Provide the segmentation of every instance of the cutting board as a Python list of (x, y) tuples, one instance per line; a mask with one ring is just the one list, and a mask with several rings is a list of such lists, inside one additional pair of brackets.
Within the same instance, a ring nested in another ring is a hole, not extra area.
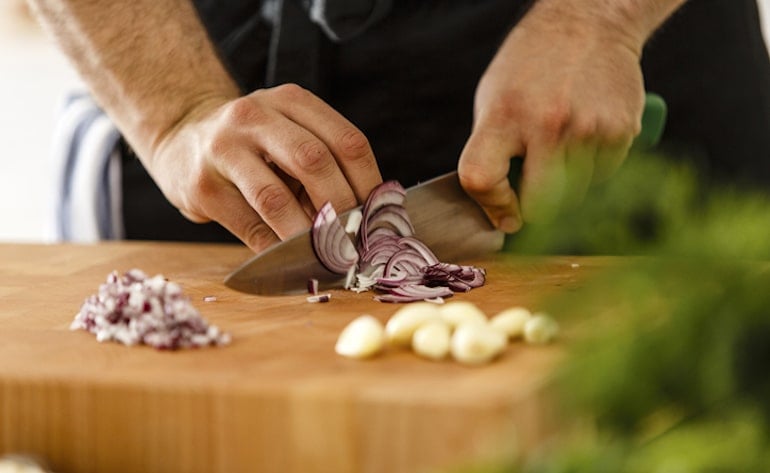
[[(406, 351), (392, 349), (373, 359), (358, 362), (335, 355), (333, 347), (341, 328), (364, 312), (386, 321), (398, 306), (372, 301), (371, 294), (334, 291), (330, 303), (309, 304), (303, 296), (254, 296), (233, 291), (222, 284), (224, 276), (251, 255), (248, 249), (236, 245), (120, 242), (94, 245), (0, 245), (0, 453), (30, 453), (43, 458), (59, 473), (276, 472), (415, 472), (503, 456), (515, 450), (527, 452), (544, 441), (563, 421), (554, 417), (546, 387), (554, 365), (563, 355), (570, 328), (560, 342), (547, 346), (511, 345), (499, 360), (484, 367), (466, 367), (450, 361), (431, 362)], [(233, 336), (231, 346), (170, 352), (98, 342), (92, 334), (67, 328), (83, 302), (113, 270), (123, 271), (137, 267), (152, 275), (159, 273), (180, 284), (205, 318)], [(536, 309), (550, 295), (580, 283), (584, 275), (611, 262), (601, 258), (527, 258), (501, 255), (471, 262), (488, 269), (488, 285), (455, 298), (475, 302), (490, 315), (516, 304)]]

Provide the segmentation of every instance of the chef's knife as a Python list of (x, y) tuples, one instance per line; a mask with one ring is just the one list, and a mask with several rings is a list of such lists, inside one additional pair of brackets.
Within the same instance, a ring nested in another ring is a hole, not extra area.
[[(415, 229), (415, 235), (429, 247), (441, 261), (453, 262), (501, 250), (505, 235), (493, 227), (480, 207), (462, 189), (456, 172), (452, 172), (407, 189), (406, 210)], [(258, 254), (228, 276), (225, 281), (226, 285), (239, 291), (261, 294), (283, 294), (307, 291), (307, 284), (310, 279), (318, 279), (320, 286), (341, 286), (344, 277), (330, 272), (321, 265), (313, 251), (309, 231), (305, 231)]]
[[(415, 228), (415, 235), (433, 251), (440, 261), (454, 262), (498, 251), (503, 247), (505, 235), (493, 227), (480, 207), (465, 192), (460, 185), (457, 173), (452, 172), (407, 189), (406, 210)], [(265, 295), (307, 292), (309, 279), (318, 279), (320, 287), (341, 286), (344, 277), (329, 271), (319, 262), (312, 248), (310, 232), (306, 231), (257, 254), (225, 278), (225, 285), (240, 291)], [(642, 121), (642, 131), (633, 146), (638, 149), (650, 148), (657, 143), (662, 133), (666, 116), (666, 103), (657, 95), (647, 94)], [(509, 180), (517, 188), (521, 170), (521, 159), (512, 159)]]

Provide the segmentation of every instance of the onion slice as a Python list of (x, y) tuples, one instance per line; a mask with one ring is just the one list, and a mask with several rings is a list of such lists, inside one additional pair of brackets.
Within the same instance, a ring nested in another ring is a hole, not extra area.
[(363, 207), (357, 233), (354, 224), (346, 229), (342, 225), (330, 203), (323, 205), (315, 218), (311, 232), (313, 248), (319, 260), (327, 269), (338, 274), (347, 274), (345, 288), (358, 292), (373, 288), (381, 293), (374, 299), (383, 302), (441, 301), (456, 292), (465, 292), (485, 284), (486, 274), (482, 268), (441, 262), (427, 246), (415, 236), (415, 230), (404, 207), (406, 196), (404, 188), (397, 181), (387, 181), (373, 189)]
[(354, 244), (342, 225), (331, 203), (327, 202), (321, 208), (315, 216), (311, 232), (313, 249), (319, 261), (330, 271), (337, 274), (346, 274), (351, 266), (356, 266), (359, 256)]

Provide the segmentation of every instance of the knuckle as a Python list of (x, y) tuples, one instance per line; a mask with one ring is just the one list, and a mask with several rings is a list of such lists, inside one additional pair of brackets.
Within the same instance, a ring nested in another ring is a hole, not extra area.
[(293, 155), (295, 163), (303, 170), (315, 174), (320, 173), (329, 167), (330, 159), (329, 152), (323, 144), (317, 140), (309, 140), (301, 143), (297, 146)]
[(307, 97), (310, 93), (308, 90), (294, 83), (287, 83), (275, 87), (271, 89), (273, 94), (275, 94), (279, 99), (289, 101), (298, 101)]
[(571, 128), (571, 134), (577, 139), (583, 141), (588, 140), (596, 136), (599, 128), (597, 121), (594, 117), (586, 117), (574, 121)]
[(458, 167), (458, 174), (461, 186), (468, 192), (475, 195), (486, 193), (493, 189), (496, 180), (482, 167), (471, 164), (466, 164)]
[(524, 108), (516, 101), (507, 100), (498, 102), (483, 113), (483, 122), (488, 124), (503, 125), (522, 121), (526, 115)]
[(195, 171), (188, 174), (188, 179), (177, 181), (176, 185), (168, 193), (170, 202), (182, 212), (185, 217), (194, 222), (203, 222), (209, 220), (211, 207), (216, 203), (220, 194), (220, 186), (216, 179), (208, 173)]
[(232, 101), (227, 108), (225, 114), (225, 121), (231, 126), (245, 126), (263, 122), (265, 113), (261, 107), (252, 99), (247, 96), (241, 97)]
[(243, 230), (242, 239), (250, 248), (256, 251), (260, 251), (271, 245), (276, 241), (276, 237), (272, 230), (265, 222), (260, 220), (247, 225)]
[(544, 111), (540, 119), (540, 125), (544, 133), (549, 136), (556, 137), (562, 136), (565, 130), (570, 123), (572, 117), (571, 108), (566, 102), (556, 102), (546, 109)]
[(361, 161), (368, 157), (371, 153), (370, 143), (364, 134), (360, 131), (354, 128), (344, 130), (339, 141), (342, 155), (339, 157), (348, 161)]
[(632, 120), (626, 121), (617, 121), (607, 124), (604, 129), (605, 141), (612, 143), (622, 143), (631, 140), (637, 133), (635, 130), (636, 128)]
[(212, 157), (219, 158), (225, 157), (232, 146), (232, 141), (229, 135), (225, 133), (214, 133), (205, 145), (205, 149), (207, 154)]
[(212, 199), (215, 199), (219, 191), (219, 185), (210, 173), (204, 172), (195, 172), (190, 174), (190, 192), (188, 194), (190, 199), (194, 201), (208, 201)]
[(290, 198), (288, 193), (280, 186), (276, 184), (269, 184), (262, 187), (255, 192), (254, 202), (255, 208), (260, 215), (267, 220), (279, 218), (287, 213), (290, 203)]

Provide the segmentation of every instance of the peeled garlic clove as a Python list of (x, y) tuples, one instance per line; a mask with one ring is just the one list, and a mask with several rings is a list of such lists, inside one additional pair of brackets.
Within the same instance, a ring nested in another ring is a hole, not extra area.
[(430, 359), (439, 360), (445, 357), (449, 353), (451, 334), (450, 327), (442, 321), (438, 320), (434, 320), (426, 323), (418, 328), (414, 333), (412, 339), (412, 349), (419, 355)]
[(507, 344), (507, 337), (499, 331), (492, 328), (485, 324), (480, 324), (473, 322), (461, 324), (457, 327), (451, 339), (451, 352), (453, 357), (458, 361), (465, 364), (481, 364), (489, 362), (503, 351)]
[(552, 318), (546, 314), (540, 313), (536, 313), (524, 324), (524, 340), (529, 343), (538, 344), (544, 344), (549, 342), (555, 338), (559, 331), (558, 323)]
[(525, 323), (533, 317), (528, 309), (521, 307), (514, 307), (505, 310), (494, 316), (490, 321), (489, 325), (493, 328), (498, 330), (505, 334), (510, 339), (517, 338), (523, 336)]
[(342, 330), (335, 346), (335, 351), (340, 355), (352, 358), (364, 358), (372, 356), (381, 351), (384, 345), (385, 339), (384, 329), (380, 321), (371, 315), (362, 315), (351, 322)]
[(408, 346), (411, 342), (414, 332), (422, 325), (428, 322), (440, 319), (439, 312), (439, 306), (433, 303), (425, 302), (414, 302), (406, 305), (395, 312), (388, 321), (385, 327), (385, 333), (388, 340), (394, 345)]
[(441, 317), (451, 328), (455, 328), (462, 324), (469, 323), (486, 324), (488, 321), (486, 315), (473, 303), (466, 301), (452, 301), (438, 307)]

